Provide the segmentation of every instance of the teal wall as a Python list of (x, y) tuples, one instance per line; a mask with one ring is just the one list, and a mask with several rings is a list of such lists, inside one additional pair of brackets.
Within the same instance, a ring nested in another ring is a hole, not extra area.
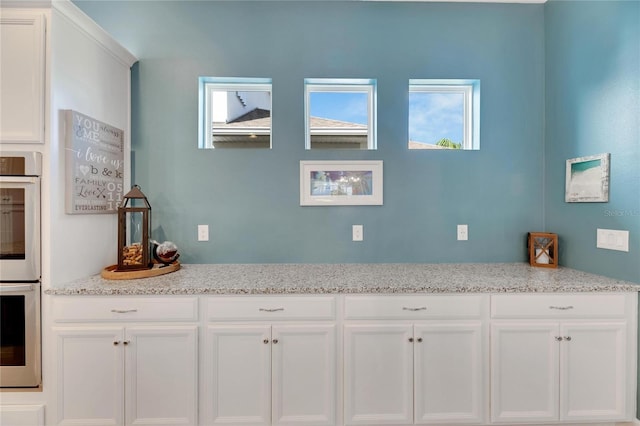
[[(75, 1), (84, 10), (140, 59), (133, 72), (133, 130), (134, 180), (148, 196), (153, 209), (154, 237), (176, 242), (186, 263), (262, 262), (509, 262), (526, 260), (525, 233), (543, 228), (544, 63), (545, 59), (544, 5), (498, 4), (345, 2), (265, 2)], [(201, 150), (197, 149), (198, 76), (273, 78), (273, 150)], [(303, 79), (310, 77), (376, 78), (378, 86), (378, 151), (304, 151)], [(459, 152), (407, 151), (407, 87), (409, 78), (472, 78), (481, 80), (481, 151)], [(384, 206), (351, 207), (299, 207), (299, 160), (375, 159), (384, 161)], [(196, 242), (196, 224), (210, 224), (211, 242)], [(456, 242), (456, 224), (469, 224), (469, 242)], [(351, 225), (364, 224), (364, 242), (351, 242)]]
[[(640, 283), (640, 1), (550, 1), (545, 4), (546, 64), (545, 201), (545, 224), (548, 231), (560, 233), (561, 264), (577, 269)], [(566, 159), (602, 153), (611, 153), (610, 174), (610, 194), (608, 203), (564, 203), (565, 165)], [(596, 248), (596, 228), (630, 230), (629, 253)]]

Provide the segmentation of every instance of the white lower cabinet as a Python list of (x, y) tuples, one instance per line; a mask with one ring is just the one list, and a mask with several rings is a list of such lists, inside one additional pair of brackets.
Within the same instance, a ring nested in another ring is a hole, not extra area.
[[(629, 422), (635, 418), (637, 371), (637, 294), (514, 294), (287, 296), (116, 297), (56, 297), (52, 305), (56, 351), (52, 414), (47, 414), (47, 425), (274, 425), (303, 426), (443, 424), (573, 424)], [(202, 305), (205, 314), (198, 316), (198, 304)], [(202, 345), (197, 344), (200, 326)]]
[[(77, 300), (61, 299), (65, 307), (72, 309), (77, 302), (77, 309), (62, 313), (53, 329), (56, 344), (55, 425), (197, 425), (198, 324), (110, 323), (101, 323), (102, 305), (110, 300), (105, 298), (89, 309), (90, 303), (79, 296)], [(139, 299), (133, 301), (138, 307), (133, 309), (114, 309), (110, 315), (127, 317), (144, 316), (148, 307), (162, 311), (162, 304), (152, 305)], [(122, 304), (132, 301), (123, 297)], [(116, 307), (121, 303), (111, 299)], [(79, 320), (84, 320), (79, 324), (72, 324)]]
[[(345, 424), (361, 425), (372, 424), (481, 424), (485, 421), (487, 347), (485, 327), (482, 320), (483, 312), (488, 313), (488, 299), (480, 296), (465, 297), (419, 296), (414, 297), (392, 296), (354, 296), (346, 300), (347, 320), (354, 319), (358, 322), (347, 322), (344, 328), (344, 369), (345, 395), (344, 414)], [(390, 320), (383, 322), (361, 320), (371, 318), (376, 311)], [(453, 309), (443, 308), (450, 305), (459, 306)]]
[[(209, 301), (209, 318), (220, 320), (233, 319), (234, 323), (220, 322), (207, 324), (202, 359), (203, 372), (202, 425), (336, 425), (336, 359), (337, 355), (335, 322), (317, 321), (297, 321), (303, 318), (330, 319), (334, 314), (334, 298), (240, 298), (227, 298), (216, 298)], [(240, 324), (235, 321), (243, 318), (260, 321)], [(278, 318), (278, 322), (266, 321)]]
[[(636, 319), (635, 302), (630, 298), (625, 306), (625, 295), (619, 295), (622, 304), (612, 305), (609, 312), (580, 311), (581, 306), (594, 301), (594, 310), (607, 310), (607, 301), (603, 298), (598, 305), (592, 296), (576, 296), (561, 303), (551, 303), (541, 308), (549, 319), (539, 319), (536, 309), (515, 311), (511, 314), (501, 314), (500, 309), (494, 310), (498, 317), (514, 316), (518, 319), (493, 321), (491, 331), (491, 380), (492, 422), (509, 424), (554, 422), (577, 423), (592, 421), (631, 421), (635, 416), (636, 350), (635, 323), (625, 319), (630, 315)], [(535, 296), (504, 296), (496, 303), (505, 304), (535, 303)], [(536, 319), (519, 319), (528, 315)], [(532, 298), (528, 303), (523, 297)]]

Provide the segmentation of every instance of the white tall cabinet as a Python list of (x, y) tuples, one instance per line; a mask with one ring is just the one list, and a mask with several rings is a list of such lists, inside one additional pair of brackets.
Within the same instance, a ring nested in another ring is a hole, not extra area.
[(2, 43), (0, 55), (0, 144), (44, 143), (45, 88), (45, 41), (46, 21), (43, 13), (31, 10), (11, 9), (0, 9), (0, 39)]

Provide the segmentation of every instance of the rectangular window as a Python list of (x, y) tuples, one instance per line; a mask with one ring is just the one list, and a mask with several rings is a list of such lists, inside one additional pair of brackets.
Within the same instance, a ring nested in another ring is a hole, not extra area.
[(376, 80), (372, 79), (305, 79), (305, 149), (376, 149)]
[(479, 150), (479, 119), (480, 85), (479, 80), (446, 80), (412, 79), (409, 82), (409, 149), (446, 149)]
[(199, 148), (271, 148), (271, 110), (272, 106), (271, 95), (271, 79), (199, 77)]

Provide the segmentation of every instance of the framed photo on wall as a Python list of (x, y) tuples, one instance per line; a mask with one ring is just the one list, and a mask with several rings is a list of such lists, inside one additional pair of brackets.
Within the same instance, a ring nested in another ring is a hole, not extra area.
[(300, 206), (335, 206), (358, 205), (383, 205), (383, 161), (300, 161)]
[(566, 160), (565, 198), (565, 202), (609, 202), (609, 178), (610, 156), (609, 152), (597, 155), (581, 157)]

